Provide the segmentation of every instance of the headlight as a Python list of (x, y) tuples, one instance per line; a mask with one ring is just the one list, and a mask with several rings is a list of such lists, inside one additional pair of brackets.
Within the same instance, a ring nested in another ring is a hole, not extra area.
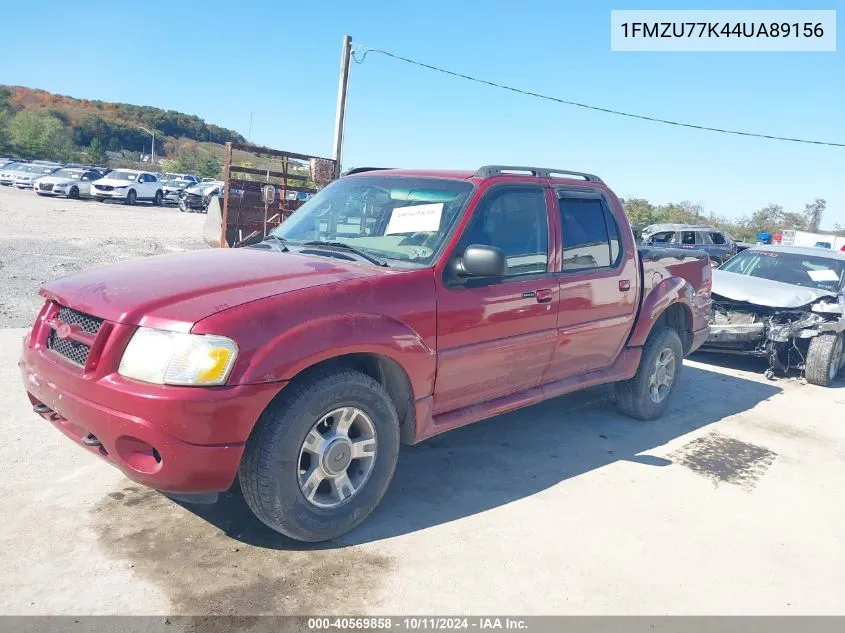
[(140, 327), (134, 334), (122, 356), (118, 371), (123, 376), (150, 383), (173, 385), (208, 386), (221, 385), (225, 383), (237, 357), (238, 349), (235, 342), (223, 336), (187, 334)]

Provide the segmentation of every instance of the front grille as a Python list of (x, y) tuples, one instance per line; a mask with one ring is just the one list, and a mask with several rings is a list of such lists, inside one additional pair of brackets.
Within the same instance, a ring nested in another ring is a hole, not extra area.
[(53, 184), (49, 184), (41, 183), (39, 185), (39, 189), (43, 191), (52, 191), (53, 187)]
[(94, 185), (97, 190), (106, 191), (111, 191), (115, 188), (114, 187), (109, 185), (95, 185), (97, 184)]
[(82, 331), (92, 334), (96, 334), (99, 330), (102, 324), (103, 320), (67, 307), (63, 306), (59, 309), (57, 316), (60, 322), (72, 325), (77, 323)]
[(87, 345), (67, 339), (63, 339), (59, 338), (55, 331), (51, 330), (46, 343), (47, 348), (63, 356), (79, 366), (84, 367), (87, 360), (90, 349)]

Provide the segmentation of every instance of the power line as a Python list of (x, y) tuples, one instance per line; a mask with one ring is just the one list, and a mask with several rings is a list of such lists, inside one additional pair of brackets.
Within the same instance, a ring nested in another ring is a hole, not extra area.
[(513, 87), (449, 70), (401, 56), (385, 50), (356, 45), (356, 50), (353, 51), (353, 60), (359, 64), (363, 64), (368, 53), (377, 53), (412, 65), (508, 91), (545, 100), (586, 109), (635, 119), (700, 130), (740, 136), (835, 147), (845, 147), (845, 143), (812, 140), (749, 132), (714, 127), (682, 122), (644, 115), (626, 112), (559, 98)]

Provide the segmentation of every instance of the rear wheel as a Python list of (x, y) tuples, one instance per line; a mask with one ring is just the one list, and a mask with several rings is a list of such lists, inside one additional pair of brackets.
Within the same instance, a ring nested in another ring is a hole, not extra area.
[(79, 197), (79, 191), (78, 187), (74, 186), (73, 185), (69, 191), (68, 196), (68, 197), (72, 199), (78, 199)]
[(843, 333), (836, 334), (825, 333), (812, 338), (809, 345), (806, 361), (805, 372), (807, 382), (812, 384), (826, 387), (834, 380), (841, 369), (845, 358), (843, 354)]
[(399, 449), (399, 425), (396, 410), (388, 394), (380, 384), (365, 374), (347, 369), (318, 371), (286, 387), (279, 398), (264, 411), (248, 441), (239, 471), (239, 478), (245, 500), (255, 515), (269, 527), (296, 540), (314, 542), (336, 538), (358, 526), (379, 503), (393, 476)]
[(674, 329), (660, 326), (654, 329), (650, 334), (643, 349), (639, 367), (634, 377), (628, 380), (616, 383), (617, 402), (620, 409), (628, 415), (643, 420), (654, 420), (664, 413), (679, 381), (683, 360), (683, 349), (679, 335)]

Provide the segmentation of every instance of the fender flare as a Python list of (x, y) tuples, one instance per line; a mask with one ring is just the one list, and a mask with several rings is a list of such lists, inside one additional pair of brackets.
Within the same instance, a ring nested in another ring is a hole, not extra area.
[(238, 383), (247, 384), (288, 381), (294, 378), (303, 371), (321, 362), (344, 355), (362, 353), (386, 357), (398, 364), (407, 376), (414, 400), (430, 395), (433, 389), (436, 366), (436, 354), (413, 329), (396, 319), (372, 313), (354, 313), (328, 316), (303, 322), (297, 327), (285, 331), (251, 354), (245, 366), (236, 367)]
[(692, 324), (693, 302), (695, 291), (692, 285), (681, 277), (674, 276), (664, 279), (652, 288), (648, 295), (643, 300), (638, 315), (636, 324), (628, 340), (628, 347), (640, 347), (644, 345), (652, 329), (669, 307), (676, 304), (681, 304), (687, 312), (688, 323)]

